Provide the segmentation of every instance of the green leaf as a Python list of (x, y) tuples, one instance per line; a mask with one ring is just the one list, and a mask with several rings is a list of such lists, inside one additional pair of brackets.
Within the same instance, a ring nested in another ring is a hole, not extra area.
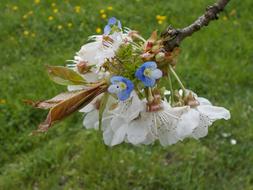
[(87, 83), (83, 77), (81, 76), (76, 72), (71, 69), (67, 68), (68, 67), (58, 66), (47, 66), (48, 74), (51, 80), (58, 84), (63, 85), (83, 85), (87, 84)]
[(101, 99), (99, 107), (99, 129), (101, 129), (102, 123), (102, 121), (103, 113), (106, 107), (109, 96), (109, 93), (105, 92)]

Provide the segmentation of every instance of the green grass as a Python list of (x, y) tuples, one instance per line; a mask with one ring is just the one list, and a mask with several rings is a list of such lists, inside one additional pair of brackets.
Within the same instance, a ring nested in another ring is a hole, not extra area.
[[(58, 124), (45, 135), (29, 136), (30, 132), (35, 129), (39, 122), (45, 117), (46, 113), (35, 110), (23, 104), (22, 99), (42, 99), (51, 97), (65, 88), (54, 84), (48, 79), (45, 70), (45, 64), (58, 65), (64, 65), (85, 42), (88, 36), (94, 34), (97, 27), (102, 27), (106, 23), (100, 16), (99, 9), (105, 9), (109, 6), (113, 6), (113, 11), (107, 11), (108, 16), (115, 16), (121, 20), (123, 25), (138, 30), (147, 38), (154, 29), (163, 30), (169, 24), (178, 27), (182, 27), (190, 23), (202, 13), (205, 7), (214, 1), (194, 0), (189, 1), (177, 0), (161, 0), (157, 1), (139, 0), (110, 0), (106, 1), (96, 0), (59, 0), (54, 2), (59, 12), (55, 14), (51, 5), (52, 1), (46, 0), (37, 5), (30, 1), (16, 1), (1, 0), (0, 5), (0, 119), (0, 189), (6, 190), (13, 189), (110, 189), (132, 189), (136, 190), (171, 189), (224, 189), (235, 190), (239, 189), (252, 190), (253, 186), (253, 106), (253, 42), (253, 19), (252, 10), (253, 4), (252, 0), (232, 1), (221, 16), (220, 20), (213, 22), (206, 28), (184, 41), (181, 46), (181, 53), (177, 70), (187, 87), (195, 91), (201, 96), (208, 98), (216, 105), (224, 106), (231, 111), (232, 117), (228, 122), (218, 121), (210, 128), (208, 136), (200, 141), (190, 139), (169, 147), (164, 148), (158, 145), (136, 147), (126, 144), (111, 148), (106, 147), (96, 131), (86, 130), (82, 127), (82, 115), (78, 112), (66, 120)], [(167, 15), (166, 23), (159, 25), (155, 19), (156, 14)], [(30, 11), (34, 11), (26, 20), (22, 17)], [(74, 11), (75, 6), (81, 6), (80, 14)], [(237, 145), (231, 145), (230, 139), (237, 139)], [(224, 138), (221, 133), (231, 133), (230, 137)], [(51, 21), (47, 21), (50, 14), (55, 18)], [(18, 10), (14, 11), (13, 6), (18, 6)], [(68, 23), (72, 23), (73, 27), (68, 27)], [(58, 30), (58, 25), (62, 25), (62, 29)]]

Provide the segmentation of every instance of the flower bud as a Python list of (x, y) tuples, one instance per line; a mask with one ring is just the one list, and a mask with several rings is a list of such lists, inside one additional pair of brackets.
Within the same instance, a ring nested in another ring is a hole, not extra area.
[(94, 103), (95, 104), (93, 104), (96, 110), (99, 110), (100, 109), (101, 99), (97, 99)]
[(155, 90), (156, 91), (153, 91), (152, 101), (147, 102), (147, 111), (150, 112), (155, 112), (160, 110), (163, 109), (162, 101), (161, 100), (161, 96), (159, 91)]
[(165, 57), (165, 53), (161, 52), (157, 53), (159, 54), (156, 54), (155, 58), (157, 62), (161, 62), (164, 61)]
[(190, 92), (189, 94), (185, 96), (184, 100), (185, 104), (190, 106), (191, 107), (195, 107), (199, 105), (199, 102), (195, 99), (194, 95)]
[(144, 61), (148, 61), (152, 59), (154, 55), (155, 54), (152, 54), (148, 52), (147, 52), (145, 53), (144, 53), (140, 55), (141, 57)]
[(89, 70), (89, 66), (88, 66), (86, 61), (82, 61), (77, 64), (77, 69), (80, 74), (84, 74), (85, 73)]
[(153, 45), (153, 42), (149, 42), (149, 40), (146, 44), (145, 48), (145, 52), (146, 52), (152, 49)]

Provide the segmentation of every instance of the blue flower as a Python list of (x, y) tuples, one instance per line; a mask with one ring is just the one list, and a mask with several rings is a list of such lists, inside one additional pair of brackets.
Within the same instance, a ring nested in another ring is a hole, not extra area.
[(119, 99), (119, 100), (123, 101), (129, 98), (131, 93), (134, 88), (134, 84), (128, 79), (121, 76), (113, 76), (110, 80), (112, 84), (109, 86), (108, 91), (111, 93), (116, 94)]
[(121, 22), (114, 17), (112, 17), (108, 20), (108, 24), (104, 27), (104, 33), (105, 35), (109, 35), (113, 30), (114, 29), (115, 31), (115, 28), (119, 30), (122, 30)]
[(155, 84), (156, 80), (162, 77), (162, 71), (158, 69), (157, 70), (157, 66), (156, 62), (150, 61), (148, 62), (146, 62), (139, 67), (135, 74), (136, 77), (143, 82), (146, 87), (153, 87)]

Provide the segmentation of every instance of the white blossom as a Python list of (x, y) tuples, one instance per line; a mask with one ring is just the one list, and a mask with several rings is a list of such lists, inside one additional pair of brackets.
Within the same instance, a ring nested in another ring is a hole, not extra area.
[(208, 127), (212, 125), (213, 122), (220, 119), (224, 119), (226, 120), (230, 119), (230, 112), (226, 109), (222, 107), (213, 106), (207, 99), (201, 97), (197, 97), (197, 95), (193, 93), (196, 100), (198, 101), (199, 105), (193, 107), (188, 111), (182, 115), (178, 124), (177, 133), (180, 138), (183, 139), (187, 137), (192, 137), (196, 139), (202, 138), (208, 134)]

